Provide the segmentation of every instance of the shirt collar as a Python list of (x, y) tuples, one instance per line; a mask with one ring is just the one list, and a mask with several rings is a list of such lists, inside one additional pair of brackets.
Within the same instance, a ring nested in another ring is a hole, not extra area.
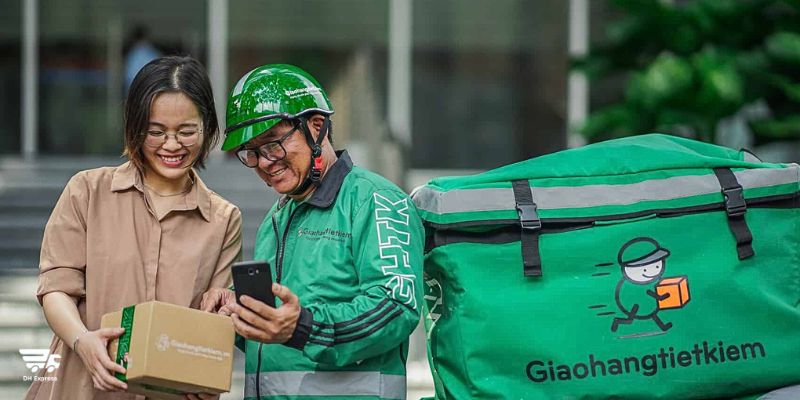
[[(211, 201), (211, 191), (200, 178), (194, 169), (190, 172), (194, 181), (190, 193), (186, 196), (187, 206), (189, 210), (194, 209), (198, 209), (201, 215), (206, 221), (210, 221)], [(144, 194), (144, 189), (141, 172), (129, 161), (116, 168), (112, 178), (111, 187), (111, 192), (118, 192), (127, 190), (133, 187)]]
[(336, 152), (338, 159), (330, 167), (316, 189), (306, 203), (313, 206), (321, 208), (327, 208), (333, 203), (340, 189), (345, 178), (352, 169), (353, 163), (346, 150)]
[(187, 198), (187, 204), (190, 210), (191, 209), (196, 207), (200, 212), (201, 216), (208, 222), (210, 221), (211, 203), (211, 194), (213, 193), (200, 178), (193, 168), (191, 172), (194, 180), (194, 184), (192, 190)]
[(132, 162), (128, 161), (116, 168), (113, 174), (111, 185), (111, 191), (116, 192), (123, 191), (134, 187), (141, 192), (144, 191), (140, 173), (139, 172)]

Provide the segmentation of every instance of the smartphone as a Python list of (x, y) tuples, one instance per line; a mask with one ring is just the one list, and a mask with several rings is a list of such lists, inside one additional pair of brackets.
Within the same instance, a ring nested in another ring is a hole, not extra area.
[(241, 261), (233, 264), (231, 270), (237, 303), (241, 305), (240, 296), (245, 295), (260, 301), (272, 307), (275, 307), (275, 297), (272, 291), (272, 280), (270, 266), (266, 261)]

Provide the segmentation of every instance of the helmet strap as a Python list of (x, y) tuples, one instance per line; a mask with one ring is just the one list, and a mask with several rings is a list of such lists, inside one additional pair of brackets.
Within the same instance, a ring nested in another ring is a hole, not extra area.
[(309, 170), (303, 182), (300, 186), (290, 193), (293, 195), (300, 194), (307, 190), (310, 185), (318, 185), (322, 177), (323, 162), (322, 151), (322, 144), (330, 128), (330, 117), (326, 115), (316, 142), (308, 127), (308, 118), (304, 116), (299, 118), (301, 127), (309, 147), (312, 151)]

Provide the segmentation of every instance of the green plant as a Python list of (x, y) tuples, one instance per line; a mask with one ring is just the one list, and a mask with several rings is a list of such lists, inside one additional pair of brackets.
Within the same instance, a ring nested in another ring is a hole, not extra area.
[(763, 102), (769, 110), (768, 115), (748, 123), (757, 144), (775, 140), (800, 139), (800, 0), (705, 0), (683, 1), (635, 0), (611, 0), (612, 4), (622, 12), (622, 17), (608, 25), (604, 37), (583, 59), (575, 60), (573, 67), (586, 73), (591, 81), (620, 78), (624, 81), (624, 93), (618, 101), (592, 112), (580, 131), (591, 141), (658, 131), (693, 137), (704, 141), (715, 142), (718, 121), (735, 114), (750, 103)]

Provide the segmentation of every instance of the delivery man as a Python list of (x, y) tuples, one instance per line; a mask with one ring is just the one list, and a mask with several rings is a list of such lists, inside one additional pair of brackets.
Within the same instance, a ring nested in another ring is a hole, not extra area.
[(421, 276), (424, 232), (414, 204), (404, 192), (384, 178), (354, 165), (346, 151), (334, 151), (331, 138), (333, 109), (324, 90), (311, 75), (292, 65), (266, 65), (246, 73), (235, 86), (228, 101), (226, 138), (222, 150), (234, 150), (240, 161), (283, 197), (271, 208), (258, 231), (254, 259), (268, 261), (272, 270), (277, 309), (243, 295), (242, 306), (236, 304), (231, 290), (213, 290), (204, 297), (203, 309), (231, 314), (237, 333), (243, 337), (246, 356), (245, 398), (263, 399), (313, 399), (336, 398), (361, 399), (405, 399), (408, 338), (418, 323), (421, 304)]

